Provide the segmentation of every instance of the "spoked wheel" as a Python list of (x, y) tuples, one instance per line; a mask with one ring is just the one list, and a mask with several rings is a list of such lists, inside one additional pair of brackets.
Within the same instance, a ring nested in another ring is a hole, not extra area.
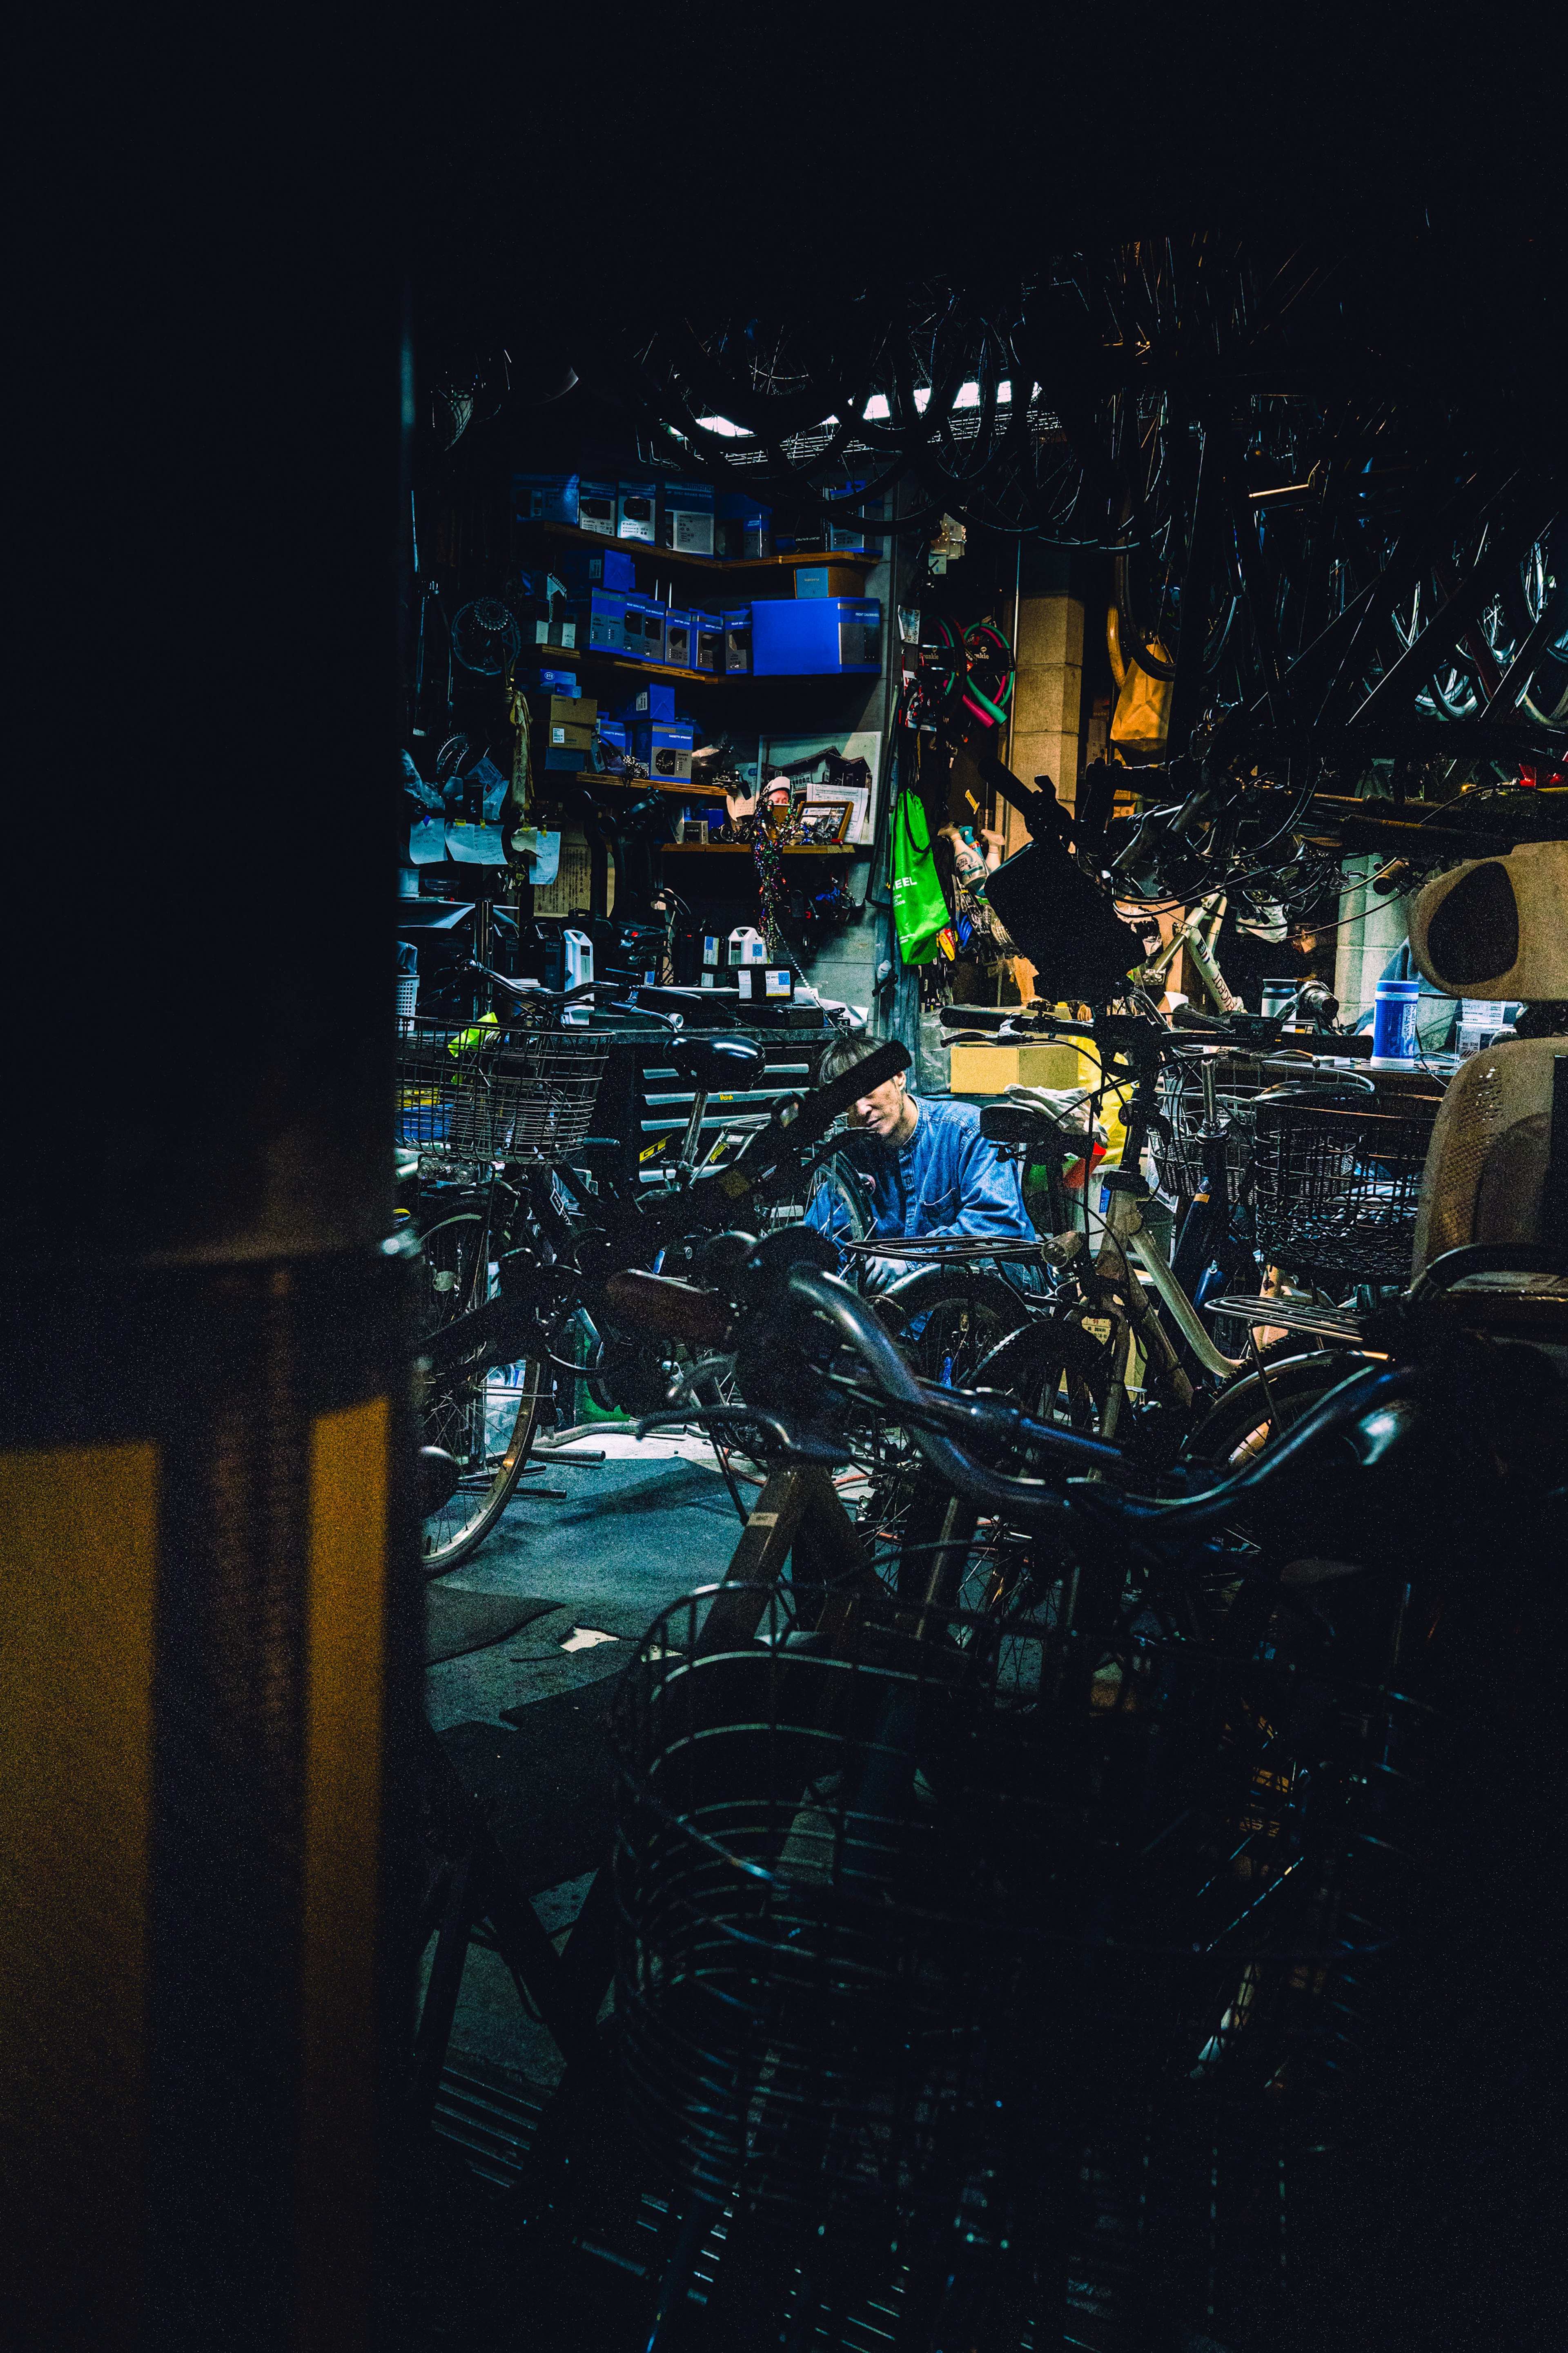
[(953, 1388), (973, 1386), (980, 1364), (1011, 1334), (1025, 1327), (1030, 1314), (1022, 1297), (999, 1276), (987, 1271), (956, 1265), (929, 1268), (901, 1279), (871, 1303), (921, 1377)]
[[(444, 1575), (469, 1556), (497, 1524), (518, 1483), (530, 1452), (548, 1372), (541, 1359), (530, 1358), (499, 1367), (480, 1358), (471, 1369), (459, 1364), (428, 1383), (420, 1399), (423, 1443), (441, 1447), (454, 1456), (460, 1467), (460, 1480), (451, 1497), (422, 1525), (423, 1569), (427, 1578)], [(489, 1222), (482, 1210), (456, 1211), (426, 1227), (420, 1237), (424, 1259), (423, 1331), (431, 1335), (491, 1297), (497, 1281), (489, 1261)]]
[(1330, 1349), (1289, 1357), (1273, 1365), (1266, 1353), (1263, 1376), (1254, 1369), (1234, 1376), (1215, 1399), (1210, 1410), (1183, 1449), (1183, 1460), (1212, 1465), (1217, 1473), (1241, 1469), (1277, 1440), (1344, 1380), (1365, 1369), (1367, 1360), (1348, 1351)]
[[(943, 1493), (929, 1474), (918, 1480), (911, 1472), (908, 1502), (899, 1528), (898, 1589), (901, 1599), (926, 1598), (991, 1621), (989, 1637), (978, 1627), (954, 1630), (958, 1641), (990, 1639), (1000, 1644), (996, 1689), (1015, 1701), (1028, 1699), (1027, 1679), (1038, 1655), (1037, 1642), (1011, 1639), (1009, 1629), (1037, 1630), (1037, 1620), (1057, 1609), (1068, 1565), (1048, 1537), (1026, 1534), (997, 1518), (978, 1518), (973, 1510)], [(1041, 1314), (1005, 1335), (969, 1375), (974, 1387), (1007, 1397), (1035, 1421), (1092, 1435), (1106, 1395), (1108, 1350), (1068, 1320)], [(1008, 1468), (1032, 1476), (1061, 1469), (1044, 1443), (1024, 1451)]]

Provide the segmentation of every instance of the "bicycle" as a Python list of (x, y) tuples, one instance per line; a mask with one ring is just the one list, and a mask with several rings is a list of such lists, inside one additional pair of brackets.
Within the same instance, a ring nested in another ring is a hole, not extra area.
[[(442, 1062), (433, 1082), (426, 1047), (401, 1084), (404, 1128), (425, 1126), (426, 1188), (417, 1226), (427, 1237), (426, 1307), (417, 1376), (426, 1443), (446, 1448), (460, 1467), (455, 1493), (426, 1523), (425, 1571), (440, 1576), (468, 1558), (497, 1525), (521, 1480), (555, 1380), (583, 1381), (602, 1410), (650, 1409), (683, 1397), (721, 1403), (733, 1370), (732, 1350), (651, 1347), (622, 1326), (605, 1304), (605, 1282), (618, 1271), (681, 1264), (747, 1206), (753, 1211), (787, 1196), (834, 1122), (859, 1090), (847, 1080), (783, 1102), (750, 1130), (732, 1161), (713, 1166), (700, 1145), (708, 1096), (757, 1073), (762, 1050), (728, 1036), (680, 1038), (673, 1017), (651, 1015), (672, 1033), (671, 1057), (697, 1091), (685, 1142), (664, 1187), (625, 1191), (607, 1171), (586, 1182), (573, 1163), (584, 1147), (605, 1041), (603, 1032), (542, 1032), (538, 1025), (590, 998), (630, 1009), (626, 994), (597, 983), (571, 992), (514, 991), (526, 1001), (524, 1094), (514, 1101), (507, 1025), (481, 1029), (479, 1048), (440, 1032), (436, 1051), (456, 1060), (456, 1079)], [(504, 1130), (510, 1145), (480, 1175), (473, 1152)], [(903, 1048), (880, 1049), (884, 1076), (908, 1065)], [(559, 1099), (541, 1103), (527, 1090), (549, 1083)], [(722, 1447), (719, 1465), (744, 1514)], [(588, 1342), (585, 1361), (574, 1349), (578, 1333)], [(461, 1115), (446, 1100), (455, 1091), (462, 1098)], [(531, 1143), (519, 1120), (540, 1130)]]
[[(739, 2283), (841, 2316), (875, 2281), (866, 2263), (892, 2228), (917, 2249), (903, 2285), (903, 2343), (944, 2343), (958, 2285), (994, 2332), (1019, 2294), (1039, 2326), (1057, 2312), (1074, 2201), (1035, 2189), (1040, 2118), (1068, 2115), (1106, 2170), (1112, 2206), (1151, 2146), (1164, 2199), (1187, 2116), (1270, 2137), (1269, 2109), (1321, 2139), (1321, 2098), (1342, 2071), (1348, 1989), (1363, 2011), (1382, 1949), (1410, 1913), (1401, 1851), (1415, 1837), (1436, 1716), (1472, 1669), (1462, 1602), (1483, 1530), (1527, 1559), (1568, 1450), (1560, 1380), (1535, 1366), (1551, 1441), (1516, 1427), (1485, 1345), (1434, 1310), (1443, 1275), (1415, 1302), (1405, 1361), (1362, 1366), (1263, 1460), (1178, 1497), (1137, 1494), (1138, 1466), (1117, 1449), (915, 1377), (874, 1315), (798, 1237), (778, 1236), (724, 1266), (713, 1315), (763, 1324), (748, 1362), (747, 1407), (772, 1424), (780, 1463), (809, 1461), (870, 1392), (910, 1430), (938, 1488), (1077, 1556), (1010, 1631), (955, 1606), (951, 1558), (879, 1597), (853, 1546), (823, 1582), (692, 1597), (652, 1630), (621, 1709), (620, 2008), (636, 2122), (685, 2218), (658, 2298), (668, 2313), (710, 2221), (729, 2211), (710, 2325)], [(1118, 2345), (1149, 2342), (1145, 2290), (1107, 2281), (1101, 2310)], [(1123, 2150), (1113, 2125), (1124, 2100), (1142, 2121)], [(1237, 1518), (1263, 1515), (1264, 1541), (1234, 1537)], [(651, 1324), (663, 1306), (658, 1282), (637, 1293)], [(769, 2243), (789, 2250), (782, 2271), (757, 2259)], [(1006, 2126), (1016, 2098), (1034, 2139)]]

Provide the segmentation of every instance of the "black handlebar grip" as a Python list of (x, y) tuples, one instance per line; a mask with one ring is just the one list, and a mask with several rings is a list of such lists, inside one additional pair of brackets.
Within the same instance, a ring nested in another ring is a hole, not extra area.
[(959, 1028), (973, 1029), (998, 1029), (1013, 1020), (1026, 1008), (1020, 1007), (1004, 1008), (989, 1008), (966, 1005), (952, 1005), (940, 1008), (941, 1022), (944, 1028)]

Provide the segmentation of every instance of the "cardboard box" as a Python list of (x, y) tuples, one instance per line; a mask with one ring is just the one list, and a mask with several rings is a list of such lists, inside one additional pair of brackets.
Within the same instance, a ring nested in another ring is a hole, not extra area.
[(673, 722), (649, 722), (634, 727), (632, 750), (653, 781), (663, 783), (690, 780), (694, 729)]
[(591, 726), (597, 717), (598, 708), (596, 699), (581, 696), (552, 695), (545, 716), (549, 726)]
[(772, 512), (746, 493), (731, 491), (719, 491), (716, 501), (714, 554), (731, 560), (765, 558), (773, 553)]
[(950, 1087), (953, 1095), (1002, 1093), (1012, 1084), (1054, 1088), (1077, 1088), (1081, 1082), (1079, 1048), (1064, 1040), (1033, 1045), (953, 1045), (950, 1050)]
[(557, 771), (574, 774), (584, 771), (591, 765), (591, 754), (589, 750), (573, 745), (547, 744), (543, 757), (543, 766), (548, 771)]
[(617, 487), (616, 513), (616, 534), (622, 540), (653, 543), (656, 539), (658, 483), (654, 480), (621, 481)]
[(594, 481), (579, 478), (577, 527), (613, 539), (616, 536), (617, 520), (617, 487), (614, 482)]
[(880, 670), (880, 605), (877, 599), (829, 598), (753, 601), (752, 608), (752, 647), (753, 670), (756, 675), (874, 674)]
[(548, 731), (548, 743), (551, 749), (569, 748), (585, 755), (591, 751), (595, 738), (595, 728), (592, 724), (574, 725), (551, 724)]
[(694, 611), (692, 616), (691, 666), (695, 671), (712, 676), (723, 675), (723, 620), (721, 615)]
[(620, 715), (623, 719), (634, 721), (640, 719), (668, 722), (675, 719), (675, 691), (673, 684), (650, 680), (632, 695), (623, 708)]
[(513, 476), (513, 501), (516, 517), (521, 522), (540, 521), (577, 524), (579, 510), (579, 477), (575, 475), (521, 473)]
[[(537, 647), (555, 648), (563, 650), (574, 650), (576, 644), (576, 621), (574, 617), (552, 621), (538, 619), (533, 622), (531, 642)], [(530, 641), (526, 626), (523, 632), (525, 642)]]
[(860, 574), (854, 567), (829, 564), (817, 566), (796, 566), (794, 578), (794, 592), (796, 598), (854, 598), (861, 586)]
[(663, 659), (667, 666), (673, 668), (689, 668), (691, 664), (692, 642), (692, 616), (689, 610), (672, 607), (667, 610), (665, 617), (665, 651)]
[(751, 606), (727, 610), (723, 615), (723, 668), (725, 675), (748, 675), (752, 669), (752, 621)]
[(698, 482), (668, 482), (663, 488), (659, 522), (659, 543), (677, 553), (710, 557), (714, 553), (715, 491), (711, 484)]

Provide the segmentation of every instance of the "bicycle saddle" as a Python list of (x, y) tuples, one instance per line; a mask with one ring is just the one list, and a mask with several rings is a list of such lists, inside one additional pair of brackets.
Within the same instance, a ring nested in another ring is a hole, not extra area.
[(995, 1144), (1048, 1146), (1059, 1140), (1065, 1149), (1083, 1150), (1085, 1134), (1082, 1112), (1075, 1109), (1079, 1098), (1073, 1091), (1036, 1090), (1010, 1094), (1006, 1099), (982, 1106), (980, 1123), (982, 1135)]
[(673, 1047), (669, 1059), (676, 1070), (700, 1092), (721, 1092), (743, 1091), (761, 1083), (765, 1072), (764, 1050), (750, 1040), (726, 1035), (681, 1039)]

